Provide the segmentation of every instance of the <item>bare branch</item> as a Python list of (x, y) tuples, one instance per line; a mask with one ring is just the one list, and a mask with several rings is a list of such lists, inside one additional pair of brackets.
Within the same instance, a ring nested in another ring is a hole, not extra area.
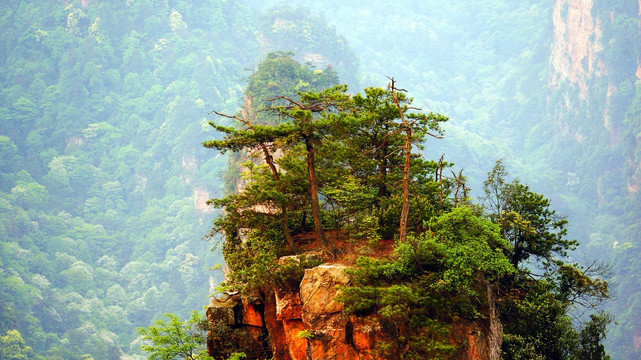
[(298, 102), (286, 96), (280, 95), (282, 96), (280, 96), (273, 98), (266, 99), (266, 101), (271, 102), (281, 99), (287, 100), (290, 104), (293, 104), (299, 107), (300, 108), (304, 108), (304, 106)]
[[(263, 151), (264, 160), (270, 169), (274, 178), (278, 183), (281, 188), (280, 177), (278, 169), (274, 163), (273, 157), (271, 153), (274, 149), (274, 144), (272, 144), (263, 142), (259, 144), (260, 150), (256, 149), (254, 152), (250, 152), (249, 156), (255, 156), (259, 151)], [(282, 206), (282, 211), (283, 231), (286, 239), (291, 250), (295, 251), (295, 245), (290, 233), (288, 222), (288, 215), (286, 206)], [(235, 119), (245, 124), (248, 128), (253, 129), (253, 126), (250, 121), (235, 115), (229, 115), (215, 111), (208, 113), (208, 115), (212, 113), (212, 112), (223, 117)]]
[(388, 89), (393, 90), (391, 91), (396, 91), (407, 92), (407, 90), (405, 89), (396, 88), (395, 85), (395, 81), (394, 77), (385, 76), (390, 80), (390, 83), (388, 85)]
[(215, 113), (215, 114), (226, 118), (235, 119), (241, 122), (251, 128), (252, 127), (253, 127), (251, 123), (247, 120), (242, 118), (235, 115), (229, 115), (215, 111), (212, 111), (207, 114), (208, 115), (212, 114), (210, 113)]

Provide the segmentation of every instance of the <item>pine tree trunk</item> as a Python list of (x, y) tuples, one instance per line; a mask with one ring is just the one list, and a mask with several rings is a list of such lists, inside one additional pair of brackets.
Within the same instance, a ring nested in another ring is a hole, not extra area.
[(392, 77), (388, 87), (391, 91), (393, 99), (398, 108), (401, 120), (400, 128), (406, 132), (406, 139), (404, 148), (405, 158), (403, 169), (402, 190), (402, 207), (399, 230), (399, 242), (405, 242), (407, 237), (407, 220), (409, 212), (409, 180), (411, 160), (412, 134), (412, 125), (406, 121), (403, 110), (401, 106), (395, 91), (395, 83)]
[(323, 248), (327, 248), (328, 242), (321, 227), (320, 208), (318, 194), (318, 186), (315, 172), (314, 159), (315, 150), (312, 145), (309, 138), (305, 138), (305, 142), (307, 153), (307, 158), (308, 176), (310, 184), (311, 205), (315, 231), (317, 238), (320, 239)]
[(402, 195), (403, 200), (400, 223), (399, 238), (399, 242), (405, 242), (407, 235), (407, 220), (409, 212), (409, 175), (410, 171), (411, 149), (412, 131), (409, 125), (405, 123), (404, 118), (403, 121), (407, 138), (405, 145), (405, 160), (403, 168)]
[[(289, 229), (288, 222), (289, 222), (287, 208), (285, 204), (282, 204), (281, 208), (282, 216), (282, 220), (283, 232), (290, 250), (294, 251), (296, 250), (294, 242)], [(277, 169), (273, 161), (273, 158), (270, 153), (266, 145), (262, 144), (261, 146), (265, 157), (265, 161), (270, 168), (275, 179), (278, 183), (280, 188), (280, 177)]]

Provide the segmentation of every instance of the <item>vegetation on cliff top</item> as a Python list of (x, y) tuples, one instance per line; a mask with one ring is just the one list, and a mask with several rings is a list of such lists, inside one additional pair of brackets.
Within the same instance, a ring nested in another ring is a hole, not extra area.
[[(368, 88), (361, 94), (349, 95), (344, 86), (263, 97), (262, 92), (270, 88), (251, 88), (245, 97), (266, 99), (263, 104), (252, 104), (254, 110), (238, 115), (223, 115), (235, 124), (210, 124), (226, 136), (205, 142), (204, 146), (224, 151), (241, 151), (248, 160), (242, 166), (242, 190), (211, 202), (226, 211), (215, 223), (211, 233), (225, 233), (223, 251), (231, 272), (222, 288), (250, 294), (284, 286), (297, 287), (305, 263), (279, 261), (280, 256), (303, 253), (301, 239), (311, 233), (320, 257), (331, 258), (340, 254), (338, 240), (364, 252), (376, 250), (380, 240), (398, 238), (394, 252), (389, 258), (362, 257), (350, 271), (354, 286), (342, 290), (348, 314), (376, 314), (384, 331), (394, 341), (380, 341), (378, 351), (382, 357), (415, 359), (447, 357), (453, 350), (448, 338), (451, 324), (460, 318), (479, 319), (488, 316), (481, 311), (487, 302), (481, 294), (487, 286), (500, 295), (498, 303), (505, 328), (504, 357), (511, 359), (539, 358), (572, 359), (588, 354), (603, 358), (601, 342), (608, 317), (598, 315), (580, 331), (573, 328), (569, 312), (577, 305), (594, 305), (608, 296), (608, 284), (594, 276), (594, 268), (585, 269), (562, 260), (577, 242), (565, 239), (565, 221), (550, 208), (549, 200), (515, 180), (510, 183), (500, 160), (485, 182), (486, 202), (476, 205), (468, 197), (462, 172), (443, 175), (450, 163), (424, 159), (411, 150), (423, 147), (427, 135), (440, 136), (440, 123), (448, 119), (440, 114), (423, 114), (411, 106), (412, 100), (396, 89), (393, 80), (388, 89)], [(263, 78), (271, 76), (261, 70), (293, 65), (286, 54), (268, 56), (268, 64), (252, 76)], [(313, 84), (311, 76), (324, 71), (308, 71), (303, 64), (295, 71), (309, 77), (291, 79), (293, 84)], [(536, 328), (522, 322), (525, 318), (537, 322)], [(560, 331), (564, 336), (551, 339), (549, 335)], [(408, 212), (404, 223), (403, 210), (407, 204)], [(335, 238), (324, 235), (330, 229)]]

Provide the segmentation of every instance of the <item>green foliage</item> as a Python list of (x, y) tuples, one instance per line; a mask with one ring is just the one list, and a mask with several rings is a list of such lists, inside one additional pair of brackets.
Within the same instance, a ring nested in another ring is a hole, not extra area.
[(303, 339), (311, 339), (315, 336), (314, 333), (309, 330), (303, 330), (298, 332), (297, 337)]
[(0, 359), (5, 360), (15, 360), (30, 359), (33, 352), (32, 348), (26, 345), (20, 333), (16, 330), (7, 330), (6, 335), (0, 338)]
[(208, 340), (208, 346), (215, 360), (252, 359), (271, 359), (271, 347), (266, 338), (261, 335), (257, 338), (255, 333), (242, 328), (233, 328), (223, 322), (218, 322), (214, 321), (210, 326), (210, 330)]
[(605, 348), (602, 343), (606, 336), (606, 328), (612, 321), (612, 317), (604, 313), (590, 314), (590, 320), (584, 323), (579, 334), (579, 346), (576, 352), (576, 358), (580, 359), (597, 360), (609, 360), (610, 356), (606, 355)]
[[(499, 305), (504, 326), (504, 341), (503, 350), (507, 359), (570, 359), (594, 356), (600, 359), (606, 356), (600, 341), (605, 338), (605, 326), (609, 321), (605, 315), (596, 318), (580, 333), (573, 327), (570, 313), (573, 307), (580, 306), (592, 309), (609, 296), (608, 282), (601, 279), (607, 269), (597, 262), (586, 268), (565, 262), (568, 251), (576, 246), (578, 242), (565, 239), (567, 221), (558, 216), (555, 210), (550, 210), (550, 201), (542, 195), (530, 191), (528, 186), (522, 184), (517, 180), (507, 182), (508, 174), (500, 159), (489, 173), (484, 185), (486, 206), (490, 212), (488, 217), (500, 227), (501, 236), (511, 245), (505, 252), (510, 262), (518, 271), (512, 276), (502, 281), (501, 285), (508, 294)], [(542, 271), (543, 275), (534, 275), (535, 271)], [(598, 332), (595, 327), (603, 331)]]
[(550, 201), (542, 195), (530, 191), (529, 187), (520, 183), (518, 179), (508, 183), (506, 179), (508, 175), (501, 161), (499, 159), (484, 183), (486, 207), (491, 211), (489, 217), (500, 226), (502, 236), (511, 243), (510, 260), (513, 265), (518, 268), (520, 264), (532, 257), (546, 266), (551, 263), (555, 255), (563, 257), (577, 245), (577, 241), (565, 239), (567, 221), (550, 209)]
[(606, 335), (606, 327), (611, 321), (611, 316), (602, 313), (590, 315), (590, 320), (584, 323), (578, 331), (573, 326), (573, 320), (568, 314), (568, 307), (555, 296), (556, 289), (542, 281), (528, 284), (526, 297), (521, 299), (507, 298), (501, 307), (501, 314), (504, 319), (504, 336), (503, 353), (506, 359), (610, 359), (606, 354), (602, 343)]
[[(261, 31), (266, 50), (270, 52), (286, 50), (291, 51), (297, 55), (297, 60), (302, 63), (312, 63), (318, 66), (325, 66), (330, 63), (343, 80), (352, 86), (358, 84), (358, 58), (349, 47), (345, 38), (336, 32), (335, 28), (328, 26), (322, 17), (306, 8), (280, 4), (267, 9), (259, 19), (258, 27)], [(300, 91), (308, 91), (308, 89), (296, 89)], [(322, 87), (329, 87), (328, 83)]]
[(140, 348), (149, 354), (149, 359), (156, 360), (162, 360), (185, 359), (192, 360), (199, 359), (206, 360), (212, 358), (207, 355), (204, 349), (204, 345), (207, 338), (208, 321), (200, 316), (197, 311), (193, 311), (189, 319), (183, 322), (175, 314), (165, 314), (169, 321), (161, 320), (157, 320), (154, 325), (147, 328), (139, 328), (138, 331), (144, 341), (150, 342), (148, 345), (142, 345)]
[(240, 360), (248, 358), (246, 357), (248, 356), (243, 353), (239, 353), (235, 352), (236, 353), (232, 353), (228, 360)]
[(354, 286), (342, 289), (342, 301), (346, 302), (346, 312), (355, 314), (376, 313), (381, 326), (392, 341), (388, 341), (378, 349), (385, 358), (446, 358), (454, 349), (449, 343), (450, 324), (459, 318), (477, 319), (486, 316), (483, 312), (487, 303), (485, 286), (513, 273), (514, 269), (503, 253), (508, 244), (500, 238), (499, 229), (493, 224), (476, 216), (470, 207), (461, 207), (433, 219), (429, 231), (396, 246), (394, 259), (390, 261), (370, 258), (359, 258), (356, 267), (349, 271)]
[(565, 359), (569, 358), (575, 339), (576, 332), (571, 326), (571, 320), (566, 314), (566, 307), (554, 297), (551, 286), (544, 282), (532, 282), (525, 290), (527, 295), (522, 299), (507, 298), (501, 306), (501, 316), (504, 321), (504, 345), (502, 350), (507, 359), (541, 358), (546, 359)]
[(447, 290), (457, 291), (465, 293), (465, 288), (471, 284), (478, 272), (482, 272), (489, 281), (494, 282), (514, 272), (515, 268), (509, 264), (504, 254), (505, 250), (510, 251), (510, 244), (500, 237), (498, 230), (493, 224), (475, 216), (471, 208), (461, 207), (439, 217), (435, 220), (431, 227), (434, 234), (433, 239), (439, 240), (433, 244), (439, 247), (444, 259), (442, 265), (446, 268), (443, 272), (443, 283), (438, 285)]
[(269, 53), (249, 79), (245, 92), (250, 102), (250, 110), (258, 117), (254, 124), (270, 123), (274, 118), (263, 119), (264, 115), (260, 114), (270, 99), (274, 99), (280, 96), (294, 96), (299, 92), (320, 91), (326, 88), (330, 88), (338, 83), (338, 76), (335, 71), (330, 68), (323, 69), (315, 69), (311, 66), (303, 65), (293, 59), (293, 53)]
[(8, 136), (0, 135), (0, 160), (0, 168), (3, 173), (9, 172), (15, 169), (15, 166), (19, 159), (17, 153), (18, 148), (11, 140)]
[[(253, 99), (268, 98), (271, 114), (276, 113), (279, 118), (254, 118), (240, 119), (245, 128), (224, 126), (211, 122), (212, 126), (227, 135), (224, 139), (205, 141), (204, 146), (222, 151), (253, 150), (271, 158), (271, 152), (283, 152), (275, 161), (282, 171), (272, 170), (271, 177), (266, 166), (248, 166), (247, 180), (249, 184), (241, 195), (235, 195), (214, 203), (232, 211), (255, 208), (259, 205), (293, 212), (289, 219), (299, 219), (298, 211), (308, 211), (304, 208), (310, 205), (315, 226), (318, 222), (315, 207), (314, 192), (318, 191), (323, 197), (325, 210), (334, 228), (342, 228), (359, 239), (365, 236), (365, 224), (379, 223), (375, 228), (368, 225), (370, 240), (380, 236), (394, 236), (394, 213), (400, 191), (398, 184), (401, 173), (403, 137), (400, 133), (399, 112), (389, 90), (371, 88), (365, 90), (365, 95), (348, 96), (343, 85), (317, 92), (299, 92), (297, 96), (269, 94), (265, 97), (263, 88), (272, 89), (265, 81), (273, 76), (270, 71), (275, 72), (281, 84), (276, 89), (289, 89), (286, 83), (295, 84), (303, 73), (286, 58), (273, 55), (264, 62), (250, 80), (247, 97)], [(451, 181), (434, 182), (433, 167), (442, 166), (414, 157), (412, 161), (413, 199), (415, 203), (411, 216), (411, 230), (422, 231), (422, 223), (438, 210), (432, 203), (440, 185), (440, 198), (445, 200), (453, 185)], [(415, 124), (413, 142), (419, 146), (430, 131), (441, 133), (440, 124), (448, 119), (440, 114), (424, 114), (410, 112), (412, 99), (398, 94), (403, 113)], [(246, 213), (248, 221), (260, 214), (244, 210), (234, 213), (235, 222), (242, 221), (242, 212)], [(292, 229), (305, 228), (305, 224), (289, 224)], [(304, 191), (309, 192), (310, 200), (300, 199)], [(301, 169), (302, 161), (306, 161), (307, 177)], [(452, 203), (444, 204), (442, 200), (438, 207), (441, 211)], [(299, 187), (307, 181), (310, 190)], [(353, 133), (353, 137), (344, 137), (345, 132)], [(301, 151), (305, 152), (306, 158), (299, 157)], [(254, 100), (252, 107), (259, 107)]]

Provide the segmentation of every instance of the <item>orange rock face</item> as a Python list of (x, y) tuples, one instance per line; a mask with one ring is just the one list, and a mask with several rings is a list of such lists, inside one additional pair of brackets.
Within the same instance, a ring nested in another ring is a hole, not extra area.
[(339, 302), (335, 299), (339, 292), (338, 287), (348, 285), (350, 281), (348, 275), (343, 271), (348, 267), (338, 264), (334, 264), (328, 265), (324, 264), (312, 269), (307, 269), (300, 285), (300, 297), (303, 303), (303, 310), (308, 321), (312, 321), (316, 318), (337, 313), (342, 311), (344, 307), (342, 303)]
[(470, 360), (499, 359), (502, 342), (503, 332), (502, 324), (500, 323), (498, 311), (495, 305), (496, 302), (495, 293), (491, 287), (484, 281), (475, 285), (485, 288), (489, 307), (486, 311), (486, 319), (475, 321), (462, 320), (454, 325), (454, 330), (451, 335), (450, 342), (456, 346), (457, 350), (454, 358)]
[[(338, 264), (324, 264), (311, 269), (307, 269), (298, 289), (276, 289), (266, 293), (261, 303), (245, 301), (233, 296), (227, 302), (212, 301), (208, 314), (211, 322), (213, 315), (219, 316), (221, 321), (236, 324), (233, 326), (257, 329), (262, 328), (268, 331), (273, 359), (280, 360), (322, 360), (326, 359), (345, 360), (378, 360), (375, 350), (378, 342), (395, 340), (387, 338), (374, 315), (366, 316), (348, 316), (343, 313), (344, 305), (336, 299), (342, 286), (349, 286), (349, 278), (344, 271), (348, 266)], [(481, 283), (487, 289), (488, 307), (485, 320), (475, 321), (461, 320), (453, 325), (450, 342), (457, 350), (451, 359), (479, 360), (483, 359), (498, 360), (500, 356), (502, 329), (494, 303), (494, 293), (487, 284)]]
[(372, 358), (366, 355), (374, 343), (362, 341), (359, 353), (354, 345), (354, 325), (342, 312), (344, 305), (335, 299), (340, 292), (339, 287), (349, 285), (349, 278), (345, 273), (346, 266), (338, 264), (325, 264), (305, 271), (305, 275), (300, 285), (300, 293), (303, 304), (302, 319), (306, 329), (309, 329), (313, 336), (308, 339), (307, 359), (363, 359)]
[(300, 319), (295, 319), (293, 320), (283, 320), (283, 328), (284, 332), (287, 342), (287, 348), (289, 352), (291, 359), (296, 360), (301, 360), (308, 359), (307, 352), (307, 339), (299, 336), (300, 333), (306, 329), (303, 323)]
[(287, 289), (283, 290), (278, 288), (275, 292), (276, 308), (276, 316), (278, 320), (301, 319), (302, 309), (302, 303), (298, 291)]
[(602, 34), (599, 20), (592, 15), (593, 0), (557, 0), (553, 10), (554, 38), (551, 53), (551, 65), (553, 72), (551, 84), (554, 88), (563, 80), (567, 79), (578, 85), (581, 99), (587, 98), (587, 85), (588, 77), (593, 74), (601, 75), (605, 69), (605, 65), (597, 60), (597, 54), (604, 48), (600, 42)]
[(262, 304), (256, 305), (243, 300), (242, 305), (242, 324), (257, 327), (264, 327), (263, 315), (261, 314), (260, 309), (262, 306)]

